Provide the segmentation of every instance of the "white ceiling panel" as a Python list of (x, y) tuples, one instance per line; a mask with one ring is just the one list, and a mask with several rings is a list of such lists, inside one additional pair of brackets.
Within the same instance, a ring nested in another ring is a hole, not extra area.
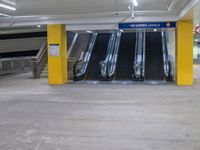
[[(1, 1), (11, 1), (11, 3), (16, 3), (17, 10), (15, 12), (4, 10), (6, 9), (0, 9), (1, 12), (8, 14), (12, 16), (11, 18), (1, 18), (0, 23), (13, 25), (26, 22), (33, 23), (39, 23), (58, 22), (62, 23), (62, 19), (65, 20), (63, 23), (73, 22), (75, 24), (77, 23), (74, 20), (80, 21), (77, 19), (86, 20), (90, 20), (90, 22), (97, 20), (104, 20), (108, 21), (110, 16), (110, 19), (117, 18), (116, 15), (121, 19), (115, 21), (117, 22), (121, 20), (126, 20), (130, 18), (130, 12), (128, 7), (132, 2), (132, 0), (0, 0)], [(191, 0), (141, 0), (137, 0), (139, 5), (135, 8), (135, 12), (136, 18), (141, 18), (142, 16), (146, 17), (151, 16), (160, 18), (169, 16), (169, 21), (171, 16), (177, 16), (181, 11)], [(173, 1), (175, 2), (171, 10), (169, 12), (168, 9), (169, 7)]]

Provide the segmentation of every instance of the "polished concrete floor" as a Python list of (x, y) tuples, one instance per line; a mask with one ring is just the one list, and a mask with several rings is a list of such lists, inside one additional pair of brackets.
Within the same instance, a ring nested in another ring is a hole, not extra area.
[(200, 68), (195, 67), (195, 84), (191, 87), (178, 87), (174, 85), (108, 85), (102, 84), (98, 85), (84, 84), (71, 84), (60, 86), (49, 86), (46, 79), (32, 80), (29, 74), (25, 74), (6, 78), (0, 80), (0, 150), (200, 150)]

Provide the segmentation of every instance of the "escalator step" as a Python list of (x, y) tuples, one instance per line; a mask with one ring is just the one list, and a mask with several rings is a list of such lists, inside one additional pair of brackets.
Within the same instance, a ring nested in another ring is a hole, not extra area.
[(163, 80), (164, 78), (163, 63), (162, 40), (161, 33), (159, 32), (147, 32), (146, 35), (146, 51), (145, 68), (145, 79), (148, 80)]
[(135, 47), (136, 35), (136, 33), (123, 33), (121, 37), (121, 40), (119, 50), (117, 65), (116, 74), (116, 80), (130, 80), (132, 79), (133, 69), (133, 63)]

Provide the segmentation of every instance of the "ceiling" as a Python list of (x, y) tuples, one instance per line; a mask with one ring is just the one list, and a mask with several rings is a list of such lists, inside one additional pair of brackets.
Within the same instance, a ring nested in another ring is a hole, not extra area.
[[(135, 14), (136, 18), (132, 21), (130, 17), (130, 12), (128, 8), (132, 1), (133, 0), (0, 0), (1, 1), (15, 3), (17, 10), (13, 12), (4, 9), (0, 9), (1, 13), (5, 13), (13, 16), (9, 18), (4, 17), (0, 19), (0, 26), (18, 26), (39, 24), (58, 23), (63, 23), (71, 25), (88, 24), (112, 24), (120, 22), (135, 21), (144, 21), (149, 19), (149, 21), (158, 20), (176, 20), (179, 14), (192, 0), (138, 0), (138, 7), (135, 7)], [(170, 11), (168, 10), (171, 4), (173, 4)]]
[[(113, 12), (128, 11), (128, 7), (131, 3), (131, 0), (15, 0), (17, 11), (12, 15), (16, 16), (20, 16), (41, 15), (54, 15), (73, 14), (92, 13)], [(150, 10), (154, 11), (159, 10), (163, 11), (167, 10), (173, 0), (138, 0), (138, 4), (139, 4), (136, 10), (141, 11), (145, 11)], [(190, 0), (175, 0), (177, 1), (175, 4), (173, 8), (173, 12), (176, 13), (182, 9)]]
[[(73, 14), (94, 13), (115, 12), (128, 11), (128, 6), (131, 4), (132, 0), (14, 0), (12, 1), (16, 3), (17, 11), (13, 13), (6, 11), (6, 13), (8, 13), (14, 16), (25, 16), (44, 15), (54, 15)], [(173, 0), (138, 0), (138, 7), (135, 7), (136, 11), (167, 11), (170, 5)], [(183, 7), (191, 0), (175, 0), (175, 2), (171, 12), (172, 14), (176, 14), (183, 9)]]

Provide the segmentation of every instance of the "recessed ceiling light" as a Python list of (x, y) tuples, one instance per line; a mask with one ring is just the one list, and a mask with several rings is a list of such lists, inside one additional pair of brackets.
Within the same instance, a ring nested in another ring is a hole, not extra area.
[(128, 8), (131, 12), (131, 6), (129, 4)]
[(0, 7), (14, 11), (16, 10), (16, 8), (12, 6), (6, 4), (0, 3)]
[(158, 29), (154, 29), (154, 32), (158, 31), (156, 30)]
[(92, 33), (92, 31), (87, 30), (86, 32), (88, 33)]
[(37, 25), (38, 28), (41, 28), (41, 25)]

